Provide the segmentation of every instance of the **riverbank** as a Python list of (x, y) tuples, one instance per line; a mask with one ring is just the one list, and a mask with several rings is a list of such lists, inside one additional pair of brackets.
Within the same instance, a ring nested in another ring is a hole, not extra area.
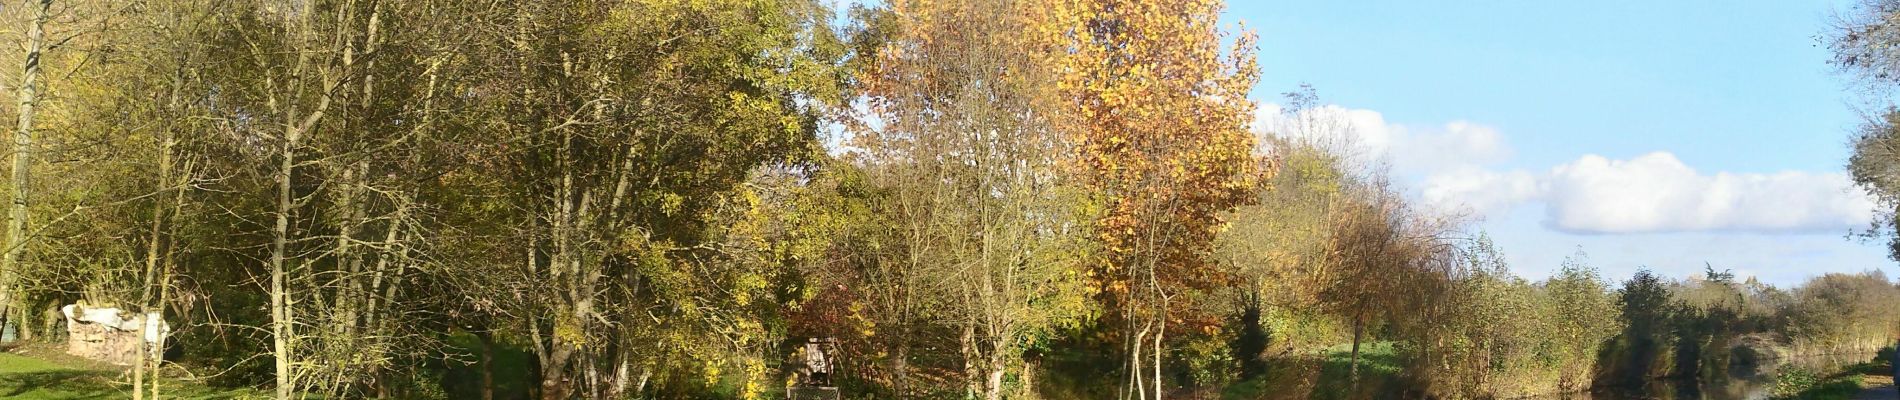
[[(1900, 389), (1897, 389), (1891, 376), (1870, 376), (1868, 381), (1864, 382), (1862, 386), (1871, 386), (1863, 389), (1852, 399), (1861, 400), (1872, 400), (1876, 399), (1885, 400), (1900, 398)], [(1877, 382), (1874, 378), (1878, 378)]]
[[(1777, 350), (1776, 356), (1759, 358), (1749, 365), (1730, 365), (1706, 376), (1699, 374), (1651, 377), (1636, 384), (1620, 384), (1614, 381), (1605, 381), (1581, 390), (1529, 390), (1517, 376), (1488, 375), (1490, 388), (1515, 389), (1491, 393), (1491, 398), (1509, 399), (1562, 400), (1583, 398), (1632, 400), (1681, 397), (1683, 393), (1698, 393), (1688, 398), (1729, 399), (1769, 399), (1777, 380), (1777, 372), (1795, 368), (1813, 371), (1802, 390), (1840, 377), (1835, 372), (1864, 369), (1869, 360), (1884, 360), (1885, 354), (1873, 351), (1855, 352), (1842, 351), (1797, 353)], [(1363, 343), (1359, 361), (1359, 382), (1349, 380), (1350, 343), (1308, 351), (1305, 357), (1276, 359), (1277, 368), (1261, 379), (1243, 381), (1223, 387), (1218, 394), (1224, 398), (1302, 398), (1325, 399), (1406, 398), (1423, 395), (1432, 383), (1407, 374), (1405, 356), (1396, 342), (1381, 341)], [(1842, 387), (1848, 395), (1822, 398), (1848, 398), (1861, 389), (1861, 379)], [(1660, 370), (1674, 370), (1673, 360), (1665, 359)], [(1671, 348), (1662, 352), (1667, 355), (1676, 354)], [(1047, 398), (1076, 398), (1058, 395)]]
[(1873, 360), (1851, 365), (1837, 372), (1820, 377), (1811, 371), (1799, 369), (1782, 372), (1778, 377), (1773, 397), (1777, 399), (1813, 399), (1818, 400), (1841, 399), (1896, 399), (1895, 384), (1892, 378), (1891, 352), (1883, 352)]

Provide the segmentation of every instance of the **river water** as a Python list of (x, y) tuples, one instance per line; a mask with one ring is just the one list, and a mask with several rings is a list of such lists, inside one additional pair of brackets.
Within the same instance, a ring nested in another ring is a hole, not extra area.
[(1853, 364), (1870, 360), (1875, 356), (1871, 353), (1794, 357), (1776, 360), (1768, 360), (1766, 364), (1757, 366), (1732, 366), (1727, 377), (1711, 380), (1692, 380), (1686, 379), (1654, 381), (1641, 388), (1629, 388), (1546, 397), (1545, 400), (1627, 400), (1650, 399), (1677, 400), (1769, 400), (1777, 371), (1788, 366), (1801, 366), (1821, 374), (1828, 374)]

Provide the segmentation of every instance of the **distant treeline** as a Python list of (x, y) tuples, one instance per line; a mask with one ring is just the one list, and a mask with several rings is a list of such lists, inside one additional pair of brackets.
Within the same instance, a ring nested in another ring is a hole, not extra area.
[(1410, 390), (1441, 397), (1463, 398), (1510, 397), (1621, 386), (1632, 387), (1660, 378), (1723, 379), (1731, 366), (1773, 363), (1775, 358), (1823, 354), (1871, 354), (1900, 335), (1900, 290), (1881, 272), (1823, 275), (1787, 291), (1749, 279), (1737, 282), (1731, 274), (1714, 270), (1683, 280), (1669, 280), (1641, 270), (1619, 287), (1606, 287), (1579, 256), (1568, 262), (1550, 278), (1534, 284), (1500, 269), (1475, 269), (1451, 279), (1450, 290), (1423, 311), (1386, 322), (1396, 326), (1384, 340), (1398, 341), (1403, 368), (1381, 391)]

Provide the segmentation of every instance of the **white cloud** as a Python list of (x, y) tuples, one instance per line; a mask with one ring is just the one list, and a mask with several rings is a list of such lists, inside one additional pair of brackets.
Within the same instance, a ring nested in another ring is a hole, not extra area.
[(1542, 197), (1545, 190), (1541, 178), (1526, 171), (1499, 172), (1472, 166), (1468, 166), (1430, 175), (1422, 182), (1419, 194), (1424, 205), (1432, 209), (1447, 213), (1473, 213), (1481, 215), (1500, 214), (1516, 206)]
[(1539, 173), (1528, 170), (1499, 170), (1493, 166), (1509, 159), (1513, 152), (1505, 137), (1494, 128), (1461, 120), (1426, 128), (1387, 122), (1380, 112), (1329, 105), (1310, 108), (1291, 115), (1275, 104), (1262, 105), (1254, 128), (1259, 133), (1312, 140), (1347, 154), (1360, 163), (1389, 162), (1396, 176), (1412, 180), (1421, 203), (1440, 212), (1500, 215), (1520, 205), (1542, 203), (1545, 213), (1545, 227), (1573, 233), (1627, 233), (1703, 231), (1776, 232), (1837, 232), (1864, 226), (1871, 218), (1874, 203), (1841, 172), (1701, 173), (1667, 152), (1653, 152), (1622, 161), (1589, 154)]
[(1425, 180), (1421, 192), (1426, 203), (1443, 210), (1464, 207), (1483, 214), (1497, 213), (1519, 204), (1541, 202), (1546, 208), (1545, 226), (1574, 233), (1628, 233), (1709, 231), (1776, 232), (1828, 232), (1860, 227), (1869, 221), (1875, 203), (1852, 185), (1846, 174), (1787, 171), (1769, 174), (1719, 172), (1711, 175), (1698, 172), (1667, 152), (1654, 152), (1626, 160), (1615, 160), (1589, 154), (1537, 176), (1525, 171), (1500, 172), (1471, 168), (1433, 175)]
[(1313, 107), (1291, 115), (1275, 104), (1263, 104), (1256, 117), (1255, 129), (1258, 134), (1309, 140), (1346, 153), (1362, 163), (1389, 162), (1399, 173), (1427, 173), (1458, 168), (1473, 163), (1493, 163), (1509, 158), (1511, 150), (1495, 128), (1464, 121), (1455, 121), (1436, 127), (1419, 127), (1388, 123), (1380, 112), (1363, 109), (1353, 109), (1332, 105)]
[(1391, 149), (1395, 167), (1421, 171), (1444, 171), (1479, 164), (1489, 164), (1503, 161), (1511, 157), (1511, 150), (1494, 128), (1464, 121), (1453, 121), (1436, 130), (1421, 131), (1406, 137), (1399, 143), (1400, 147)]
[(1555, 228), (1570, 231), (1596, 233), (1692, 231), (1810, 232), (1819, 231), (1841, 231), (1862, 226), (1870, 219), (1874, 203), (1842, 173), (1820, 173), (1787, 171), (1770, 174), (1721, 172), (1711, 175), (1700, 174), (1668, 152), (1653, 152), (1628, 160), (1612, 160), (1592, 154), (1553, 169), (1546, 179), (1548, 214), (1546, 223)]

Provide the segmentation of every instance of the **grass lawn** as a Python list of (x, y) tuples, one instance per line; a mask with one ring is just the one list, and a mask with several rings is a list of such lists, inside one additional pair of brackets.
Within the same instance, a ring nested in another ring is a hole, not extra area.
[(1319, 380), (1310, 397), (1318, 399), (1373, 398), (1390, 398), (1396, 396), (1399, 389), (1398, 375), (1401, 371), (1400, 357), (1393, 341), (1371, 341), (1361, 343), (1358, 363), (1359, 383), (1353, 384), (1349, 377), (1351, 362), (1351, 343), (1341, 344), (1325, 349)]
[[(1362, 374), (1379, 375), (1395, 375), (1401, 371), (1400, 358), (1394, 342), (1388, 341), (1371, 341), (1361, 343), (1359, 357), (1359, 369)], [(1338, 368), (1343, 375), (1351, 361), (1351, 344), (1347, 343), (1334, 346), (1326, 349), (1326, 362), (1330, 368)]]
[[(0, 352), (0, 398), (38, 400), (117, 399), (131, 398), (130, 373), (123, 370), (95, 364), (60, 354), (56, 355), (43, 350), (27, 352), (33, 356)], [(160, 384), (166, 398), (207, 399), (241, 399), (268, 398), (266, 393), (252, 389), (230, 389), (210, 388), (199, 384), (168, 379)]]

